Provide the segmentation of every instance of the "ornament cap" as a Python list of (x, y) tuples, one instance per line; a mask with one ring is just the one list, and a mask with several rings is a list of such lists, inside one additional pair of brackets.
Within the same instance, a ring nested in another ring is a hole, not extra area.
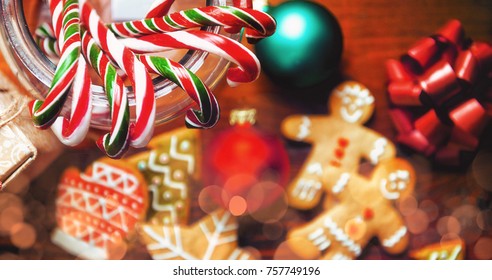
[(254, 125), (256, 122), (256, 113), (257, 113), (256, 109), (251, 109), (247, 108), (249, 109), (235, 109), (231, 111), (229, 121), (230, 125)]

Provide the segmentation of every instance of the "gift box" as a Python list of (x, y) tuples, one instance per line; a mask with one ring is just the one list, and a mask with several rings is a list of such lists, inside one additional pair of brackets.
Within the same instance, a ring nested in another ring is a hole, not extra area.
[(26, 183), (39, 175), (62, 151), (62, 146), (50, 130), (42, 130), (36, 129), (33, 125), (26, 104), (31, 99), (0, 72), (0, 189), (10, 186), (18, 187), (21, 182)]

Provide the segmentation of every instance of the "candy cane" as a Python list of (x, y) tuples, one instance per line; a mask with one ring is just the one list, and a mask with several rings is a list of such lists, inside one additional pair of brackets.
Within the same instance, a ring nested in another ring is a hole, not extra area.
[(87, 59), (92, 67), (103, 80), (103, 84), (106, 92), (109, 103), (112, 123), (110, 132), (99, 138), (97, 144), (101, 150), (105, 152), (110, 158), (120, 158), (128, 148), (129, 140), (128, 142), (129, 133), (130, 113), (127, 92), (124, 86), (124, 82), (118, 74), (116, 69), (95, 42), (91, 35), (84, 29), (82, 31), (82, 50)]
[[(55, 71), (54, 77), (45, 101), (37, 100), (32, 101), (29, 105), (34, 124), (38, 127), (44, 129), (50, 126), (56, 119), (62, 109), (74, 79), (77, 72), (78, 64), (80, 56), (80, 47), (79, 12), (78, 5), (76, 0), (68, 0), (63, 4), (62, 31), (58, 31), (57, 27), (53, 28), (56, 36), (58, 32), (63, 32), (63, 41), (62, 55)], [(55, 0), (50, 3), (54, 5)]]
[(215, 6), (206, 6), (208, 7), (197, 8), (173, 13), (163, 17), (118, 23), (113, 23), (108, 26), (114, 33), (121, 37), (133, 37), (174, 31), (198, 27), (207, 26), (242, 27), (246, 27), (246, 37), (250, 39), (257, 39), (269, 36), (274, 33), (276, 26), (275, 20), (269, 15), (263, 12), (252, 9), (223, 6), (219, 7)]
[(99, 17), (93, 8), (86, 0), (79, 0), (82, 7), (82, 20), (87, 26), (95, 41), (107, 55), (109, 55), (116, 63), (128, 76), (132, 84), (135, 93), (136, 107), (136, 122), (131, 126), (130, 133), (131, 145), (135, 147), (145, 147), (152, 135), (154, 126), (155, 116), (155, 101), (153, 84), (151, 79), (143, 64), (135, 57), (134, 53), (123, 45), (118, 40), (102, 23)]
[(220, 116), (218, 103), (215, 97), (208, 87), (192, 72), (187, 69), (183, 66), (164, 57), (143, 56), (139, 56), (139, 58), (146, 67), (154, 73), (169, 79), (187, 92), (192, 99), (199, 105), (200, 109), (199, 111), (191, 109), (187, 112), (185, 120), (187, 127), (194, 128), (209, 128), (215, 125), (218, 121)]
[[(243, 8), (253, 8), (253, 5), (252, 0), (233, 0), (233, 5), (234, 7)], [(237, 33), (241, 31), (241, 27), (224, 27), (224, 30), (229, 33), (233, 34)]]
[[(76, 75), (75, 75), (72, 88), (72, 110), (70, 118), (58, 117), (52, 127), (54, 133), (63, 144), (70, 146), (74, 146), (80, 144), (85, 137), (89, 129), (92, 109), (91, 88), (91, 81), (86, 62), (82, 54), (79, 53)], [(67, 43), (76, 45), (80, 48), (80, 30), (79, 9), (77, 1), (65, 1), (64, 6), (63, 22), (68, 22), (64, 29), (64, 33), (69, 34), (73, 31), (74, 35), (67, 40)], [(45, 29), (47, 35), (55, 33), (50, 30)], [(73, 23), (68, 25), (70, 21)]]
[(42, 23), (35, 31), (35, 37), (40, 38), (49, 38), (56, 39), (55, 31), (54, 30), (52, 25), (48, 23)]
[(70, 119), (59, 116), (51, 127), (54, 133), (62, 143), (68, 146), (75, 146), (81, 143), (85, 138), (89, 129), (92, 109), (91, 86), (91, 82), (89, 73), (86, 62), (82, 54), (79, 59), (77, 71), (73, 84), (72, 91), (72, 110)]
[[(55, 58), (60, 56), (60, 51), (57, 45), (57, 41), (54, 29), (53, 24), (46, 23), (42, 23), (35, 31), (35, 39), (36, 43), (40, 48), (43, 53), (50, 57)], [(156, 0), (152, 5), (145, 17), (146, 18), (161, 17), (166, 15), (169, 11), (171, 7), (175, 0)], [(62, 9), (61, 0), (55, 1), (50, 1), (50, 8), (52, 11), (53, 16), (52, 17), (53, 21), (59, 25), (61, 18), (57, 15)]]
[(154, 1), (150, 9), (147, 13), (145, 17), (147, 19), (157, 17), (162, 17), (168, 14), (169, 11), (175, 0), (157, 0), (155, 1)]
[(60, 56), (60, 52), (56, 39), (50, 38), (51, 37), (43, 38), (38, 37), (34, 39), (36, 39), (36, 43), (42, 52), (47, 56), (53, 58), (57, 58)]
[(155, 53), (173, 49), (188, 49), (205, 51), (217, 55), (238, 65), (239, 67), (229, 68), (227, 75), (227, 81), (232, 86), (242, 83), (252, 82), (258, 78), (261, 69), (259, 61), (251, 51), (238, 42), (221, 35), (198, 30), (190, 30), (188, 31), (178, 31), (174, 32), (150, 35), (138, 38), (130, 38), (122, 40), (123, 44), (138, 53)]

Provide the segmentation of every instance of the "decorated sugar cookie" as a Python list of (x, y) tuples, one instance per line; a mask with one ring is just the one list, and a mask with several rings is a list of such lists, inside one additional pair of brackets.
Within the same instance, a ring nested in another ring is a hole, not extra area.
[(409, 254), (412, 259), (421, 260), (463, 260), (465, 255), (465, 245), (464, 240), (458, 239), (432, 244), (416, 250), (411, 251)]
[(150, 209), (149, 216), (153, 223), (162, 224), (178, 223), (182, 224), (186, 224), (188, 218), (189, 206), (189, 186), (196, 180), (199, 173), (199, 167), (197, 163), (199, 162), (199, 131), (184, 128), (180, 128), (155, 137), (149, 144), (150, 151), (136, 155), (128, 159), (130, 163), (138, 168), (142, 173), (148, 185), (150, 193)]
[(141, 237), (153, 259), (166, 260), (243, 260), (254, 259), (253, 256), (246, 251), (238, 247), (237, 240), (237, 226), (235, 217), (225, 210), (217, 210), (204, 218), (192, 226), (172, 225), (154, 225), (150, 224), (142, 226), (139, 232)]
[(321, 178), (325, 167), (337, 170), (343, 170), (350, 173), (357, 171), (361, 159), (366, 159), (375, 165), (381, 161), (395, 156), (395, 148), (393, 144), (380, 134), (362, 126), (362, 124), (368, 121), (374, 112), (374, 98), (370, 91), (360, 83), (349, 81), (338, 86), (331, 95), (329, 104), (331, 115), (289, 116), (282, 124), (282, 132), (288, 139), (312, 144), (312, 150), (298, 175), (288, 187), (287, 191), (290, 206), (301, 209), (310, 209), (317, 205), (324, 190), (330, 192), (330, 189), (323, 185)]
[(387, 252), (395, 254), (401, 253), (408, 245), (408, 232), (401, 215), (395, 208), (394, 203), (413, 192), (415, 181), (415, 172), (409, 163), (401, 159), (391, 159), (380, 163), (376, 168), (371, 179), (364, 178), (356, 172), (349, 173), (327, 167), (322, 177), (324, 184), (340, 202), (305, 225), (294, 229), (288, 234), (287, 243), (290, 248), (303, 258), (310, 259), (316, 258), (325, 259), (356, 259), (370, 240), (374, 237), (378, 238), (382, 246)]
[(92, 163), (85, 173), (80, 173), (76, 168), (69, 168), (64, 172), (59, 185), (56, 207), (57, 227), (52, 236), (52, 242), (74, 255), (81, 258), (90, 259), (111, 259), (110, 248), (124, 241), (134, 230), (135, 224), (144, 218), (147, 207), (147, 187), (144, 180), (137, 170), (122, 162), (106, 159)]

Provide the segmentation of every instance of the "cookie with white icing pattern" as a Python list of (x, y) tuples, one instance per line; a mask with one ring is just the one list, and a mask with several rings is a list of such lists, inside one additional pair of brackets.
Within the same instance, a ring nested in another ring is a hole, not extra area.
[(380, 163), (375, 169), (371, 180), (356, 173), (341, 172), (337, 169), (325, 168), (322, 177), (325, 188), (329, 188), (339, 203), (325, 211), (312, 221), (298, 228), (291, 230), (287, 237), (287, 245), (291, 250), (302, 258), (309, 259), (355, 259), (362, 253), (363, 249), (373, 237), (377, 237), (385, 250), (390, 253), (397, 254), (405, 250), (409, 242), (408, 232), (401, 215), (395, 207), (395, 202), (411, 194), (415, 184), (415, 173), (411, 165), (406, 160), (394, 158)]
[(159, 224), (186, 224), (188, 220), (190, 199), (189, 194), (190, 187), (198, 178), (200, 172), (198, 163), (199, 162), (199, 131), (183, 128), (179, 128), (154, 137), (148, 145), (149, 151), (138, 154), (128, 159), (131, 164), (139, 169), (142, 173), (148, 186), (150, 193), (149, 211), (148, 216), (152, 223)]
[(63, 174), (58, 187), (58, 195), (56, 201), (56, 212), (57, 226), (52, 235), (52, 242), (75, 256), (85, 259), (112, 259), (112, 249), (116, 248), (132, 236), (137, 223), (142, 221), (145, 217), (147, 206), (147, 187), (141, 175), (136, 169), (121, 161), (103, 159), (95, 162), (83, 173), (74, 168), (68, 168)]
[(229, 212), (225, 210), (217, 210), (191, 226), (177, 225), (159, 225), (147, 224), (142, 226), (139, 230), (141, 238), (153, 259), (162, 260), (247, 260), (256, 259), (249, 252), (239, 247), (237, 243), (237, 232), (238, 226), (236, 222), (236, 218)]
[(369, 89), (357, 82), (349, 81), (341, 84), (332, 92), (329, 103), (331, 113), (327, 115), (300, 115), (290, 116), (282, 122), (282, 132), (284, 136), (292, 140), (312, 144), (312, 150), (305, 162), (300, 172), (287, 188), (287, 193), (290, 206), (300, 209), (311, 209), (319, 203), (323, 190), (327, 190), (321, 179), (324, 168), (328, 167), (333, 169), (351, 173), (357, 171), (361, 159), (365, 159), (375, 165), (384, 160), (395, 156), (396, 150), (393, 144), (379, 133), (363, 126), (363, 124), (369, 120), (373, 113), (375, 105), (375, 100)]

